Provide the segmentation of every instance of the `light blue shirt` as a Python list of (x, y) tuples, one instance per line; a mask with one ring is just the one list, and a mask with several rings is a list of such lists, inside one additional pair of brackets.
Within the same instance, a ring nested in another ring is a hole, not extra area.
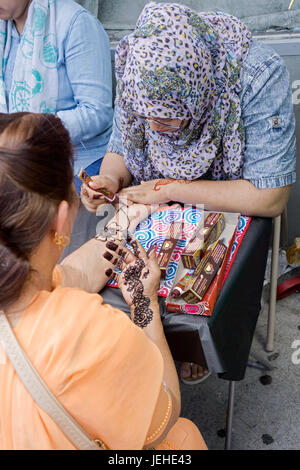
[[(282, 187), (292, 184), (296, 181), (296, 151), (295, 120), (292, 101), (292, 92), (290, 84), (289, 74), (281, 58), (272, 48), (257, 42), (254, 40), (243, 67), (241, 78), (242, 90), (240, 94), (242, 113), (246, 136), (246, 145), (243, 170), (243, 179), (250, 181), (255, 187), (262, 189)], [(113, 131), (107, 150), (124, 156), (121, 130), (120, 109), (116, 104)]]
[[(71, 0), (59, 0), (56, 4), (56, 27), (58, 54), (57, 68), (58, 72), (58, 88), (57, 115), (62, 121), (69, 132), (74, 146), (75, 162), (75, 174), (81, 166), (85, 168), (95, 161), (103, 158), (111, 134), (113, 114), (112, 105), (112, 84), (111, 57), (108, 37), (101, 24), (98, 20), (78, 4)], [(14, 66), (21, 37), (13, 26), (11, 47), (6, 65), (4, 69), (4, 78), (7, 98), (12, 85)]]

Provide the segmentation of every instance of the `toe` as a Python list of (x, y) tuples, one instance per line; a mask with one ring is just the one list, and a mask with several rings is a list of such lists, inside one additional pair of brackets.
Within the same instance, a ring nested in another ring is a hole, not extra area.
[(190, 363), (186, 362), (184, 362), (181, 364), (181, 368), (180, 373), (181, 377), (185, 379), (190, 377), (191, 375), (191, 370)]

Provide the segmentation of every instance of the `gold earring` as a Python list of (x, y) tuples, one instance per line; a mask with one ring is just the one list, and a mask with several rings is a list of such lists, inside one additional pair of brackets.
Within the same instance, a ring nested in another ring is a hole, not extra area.
[(64, 248), (70, 244), (70, 237), (66, 235), (64, 235), (58, 236), (58, 235), (56, 231), (53, 240), (53, 242), (57, 245), (59, 249)]

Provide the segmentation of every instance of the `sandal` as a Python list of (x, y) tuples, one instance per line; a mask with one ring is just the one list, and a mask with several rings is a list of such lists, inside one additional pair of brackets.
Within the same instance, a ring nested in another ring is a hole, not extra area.
[[(211, 374), (211, 373), (212, 372), (208, 371), (205, 373), (200, 377), (195, 377), (189, 376), (191, 377), (183, 378), (180, 373), (180, 378), (183, 383), (189, 385), (195, 385), (201, 383), (207, 379)], [(192, 364), (194, 363), (190, 363), (190, 366), (194, 365)]]

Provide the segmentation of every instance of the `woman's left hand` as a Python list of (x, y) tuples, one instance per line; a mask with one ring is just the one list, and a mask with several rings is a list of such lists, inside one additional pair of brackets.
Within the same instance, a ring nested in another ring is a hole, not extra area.
[(119, 194), (120, 197), (124, 197), (133, 202), (143, 204), (162, 204), (170, 202), (170, 198), (168, 192), (169, 184), (174, 181), (166, 179), (158, 179), (146, 182), (142, 182), (140, 185), (128, 187), (122, 190)]

